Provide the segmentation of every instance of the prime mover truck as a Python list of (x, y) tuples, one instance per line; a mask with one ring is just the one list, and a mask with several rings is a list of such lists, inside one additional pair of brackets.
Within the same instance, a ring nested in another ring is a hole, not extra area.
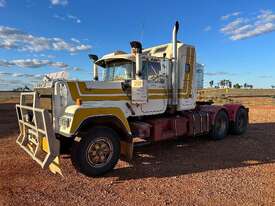
[(240, 135), (246, 131), (248, 124), (248, 109), (240, 104), (213, 105), (207, 102), (197, 102), (196, 73), (196, 54), (195, 47), (181, 42), (176, 39), (180, 24), (176, 22), (173, 29), (172, 42), (165, 44), (143, 49), (141, 43), (137, 41), (130, 42), (131, 52), (116, 51), (99, 58), (93, 54), (88, 55), (93, 63), (93, 76), (91, 81), (74, 81), (63, 78), (47, 77), (35, 87), (33, 92), (21, 93), (20, 104), (16, 105), (20, 133), (16, 141), (42, 168), (48, 168), (55, 173), (62, 174), (59, 157), (63, 150), (70, 151), (72, 162), (76, 169), (87, 176), (99, 176), (113, 169), (121, 156), (125, 156), (128, 160), (132, 158), (136, 138), (152, 142), (156, 142), (174, 138), (195, 137), (201, 135), (207, 135), (216, 140), (223, 139), (228, 134)]

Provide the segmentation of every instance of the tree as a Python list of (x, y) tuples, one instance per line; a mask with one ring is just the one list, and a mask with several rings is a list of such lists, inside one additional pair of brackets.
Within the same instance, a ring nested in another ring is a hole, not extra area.
[(246, 83), (245, 82), (243, 87), (246, 88), (253, 89), (253, 85), (250, 85)]
[(225, 80), (221, 80), (219, 84), (221, 88), (224, 88), (225, 84)]
[(238, 83), (236, 84), (235, 85), (234, 83), (233, 88), (238, 89), (240, 89), (242, 86)]
[(227, 88), (231, 88), (232, 86), (232, 82), (229, 80), (224, 80), (225, 82), (225, 87)]
[(274, 89), (275, 89), (275, 85), (271, 85), (271, 88)]
[(210, 87), (212, 88), (214, 84), (214, 81), (212, 79), (209, 83)]
[(223, 79), (225, 80), (221, 80), (219, 83), (220, 88), (232, 88), (232, 82), (229, 80)]
[(27, 86), (26, 85), (23, 87), (19, 87), (15, 89), (12, 90), (14, 91), (31, 91), (31, 89)]

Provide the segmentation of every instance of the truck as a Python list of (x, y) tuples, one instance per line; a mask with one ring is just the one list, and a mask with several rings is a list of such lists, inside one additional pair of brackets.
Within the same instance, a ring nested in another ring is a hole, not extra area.
[(16, 107), (20, 133), (16, 141), (42, 168), (48, 168), (54, 173), (62, 174), (60, 156), (65, 151), (70, 152), (71, 161), (75, 168), (81, 173), (88, 176), (101, 176), (114, 168), (121, 156), (126, 160), (132, 159), (137, 139), (152, 143), (175, 138), (195, 137), (205, 135), (215, 140), (221, 140), (229, 134), (240, 135), (247, 131), (249, 110), (240, 104), (233, 104), (215, 105), (210, 102), (197, 102), (196, 73), (196, 51), (194, 46), (178, 41), (177, 36), (180, 24), (176, 22), (173, 28), (172, 37), (172, 42), (144, 49), (139, 41), (131, 41), (131, 52), (118, 51), (99, 57), (93, 53), (88, 56), (93, 64), (93, 75), (90, 81), (69, 80), (63, 77), (51, 77), (47, 76), (30, 92), (21, 93), (20, 102)]

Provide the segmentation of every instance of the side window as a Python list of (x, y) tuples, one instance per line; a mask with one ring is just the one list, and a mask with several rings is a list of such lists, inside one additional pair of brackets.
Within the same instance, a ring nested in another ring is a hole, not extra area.
[(161, 75), (168, 75), (169, 71), (169, 65), (170, 67), (169, 62), (170, 64), (169, 60), (163, 59), (165, 60), (161, 60), (161, 72), (160, 70)]
[(148, 64), (148, 80), (156, 80), (156, 78), (160, 75), (161, 71), (161, 67), (160, 62), (154, 61), (149, 61)]
[(148, 61), (146, 60), (142, 62), (142, 79), (148, 80)]
[(157, 78), (161, 73), (161, 66), (160, 62), (155, 61), (151, 61), (145, 60), (147, 61), (143, 61), (142, 71), (143, 77), (142, 75), (143, 79), (151, 80), (155, 80), (155, 78)]

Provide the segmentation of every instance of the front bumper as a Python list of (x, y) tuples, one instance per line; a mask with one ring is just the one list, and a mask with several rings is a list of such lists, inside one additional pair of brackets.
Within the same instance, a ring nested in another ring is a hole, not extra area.
[[(21, 93), (20, 104), (17, 104), (16, 107), (17, 114), (20, 131), (20, 133), (16, 141), (24, 151), (26, 151), (43, 169), (48, 167), (53, 173), (57, 173), (62, 174), (59, 165), (59, 161), (60, 143), (58, 139), (54, 135), (52, 123), (50, 115), (48, 111), (39, 107), (39, 101), (37, 92), (29, 92), (27, 93)], [(25, 102), (25, 96), (32, 96), (32, 106), (26, 105)]]

